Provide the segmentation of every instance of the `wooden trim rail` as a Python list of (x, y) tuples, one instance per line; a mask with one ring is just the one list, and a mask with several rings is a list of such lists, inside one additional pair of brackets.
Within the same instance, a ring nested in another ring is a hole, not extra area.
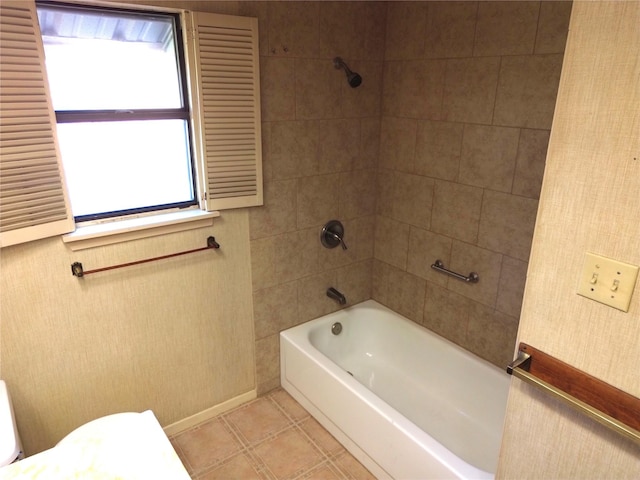
[(640, 443), (640, 399), (575, 368), (539, 350), (524, 343), (520, 343), (518, 356), (507, 368), (507, 372), (525, 381), (538, 387), (560, 399), (573, 408), (634, 441)]
[(96, 273), (119, 268), (131, 266), (154, 261), (178, 256), (192, 253), (210, 249), (218, 249), (221, 247), (212, 235), (207, 238), (207, 246), (195, 249), (175, 253), (131, 262), (112, 266), (89, 270), (84, 270), (81, 262), (74, 262), (71, 266), (72, 275), (80, 278), (90, 274)]

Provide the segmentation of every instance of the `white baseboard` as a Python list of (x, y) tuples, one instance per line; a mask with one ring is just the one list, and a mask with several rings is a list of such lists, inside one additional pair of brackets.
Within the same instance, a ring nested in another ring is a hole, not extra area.
[(255, 389), (242, 394), (183, 419), (162, 428), (167, 436), (175, 435), (181, 432), (213, 418), (218, 415), (234, 408), (242, 404), (257, 398), (257, 392)]

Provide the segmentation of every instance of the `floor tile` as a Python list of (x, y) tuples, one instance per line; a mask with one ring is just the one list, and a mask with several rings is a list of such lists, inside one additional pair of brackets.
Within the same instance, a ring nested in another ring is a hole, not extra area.
[(345, 449), (339, 442), (312, 417), (309, 417), (300, 423), (300, 427), (323, 452), (328, 455), (334, 455)]
[(304, 475), (300, 480), (340, 480), (344, 479), (344, 475), (338, 472), (337, 472), (335, 468), (328, 464), (324, 464), (315, 469), (312, 470)]
[(339, 468), (347, 474), (346, 478), (357, 480), (376, 480), (374, 476), (348, 452), (345, 451), (336, 458), (334, 462)]
[(252, 465), (250, 460), (246, 455), (241, 453), (235, 456), (202, 475), (198, 476), (198, 480), (228, 480), (232, 479), (243, 480), (261, 480), (261, 477)]
[(374, 480), (373, 476), (327, 431), (281, 387), (259, 398), (184, 432), (171, 436), (170, 441), (193, 480)]
[(269, 394), (269, 397), (273, 399), (284, 412), (291, 418), (296, 421), (309, 417), (310, 415), (291, 395), (281, 388), (279, 388)]
[(189, 467), (189, 471), (197, 472), (238, 452), (243, 448), (241, 444), (220, 419), (214, 419), (193, 429), (187, 431), (175, 437), (174, 441), (179, 447)]
[(237, 428), (239, 432), (249, 444), (254, 444), (270, 436), (275, 434), (291, 425), (291, 422), (273, 402), (266, 397), (262, 397), (229, 413), (224, 415), (225, 420)]
[(276, 437), (268, 440), (255, 447), (255, 452), (262, 460), (269, 469), (278, 479), (293, 478), (297, 475), (324, 461), (324, 457), (320, 451), (305, 437), (303, 433), (296, 429), (289, 429)]

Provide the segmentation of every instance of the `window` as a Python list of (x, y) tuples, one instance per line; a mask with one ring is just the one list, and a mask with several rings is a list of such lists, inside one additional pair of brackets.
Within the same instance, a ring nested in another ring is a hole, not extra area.
[(46, 59), (46, 67), (53, 106), (56, 112), (58, 137), (72, 210), (77, 222), (153, 210), (197, 205), (190, 147), (189, 110), (178, 15), (154, 14), (42, 3), (37, 3), (37, 10)]
[[(0, 246), (58, 234), (60, 229), (26, 235), (15, 233), (33, 226), (38, 212), (50, 203), (48, 199), (33, 203), (32, 195), (25, 198), (23, 186), (33, 181), (32, 165), (41, 163), (34, 152), (33, 136), (19, 131), (34, 119), (24, 120), (37, 113), (38, 130), (47, 131), (48, 158), (62, 159), (65, 174), (51, 175), (58, 183), (38, 172), (36, 183), (70, 200), (77, 220), (187, 207), (214, 210), (262, 205), (262, 189), (259, 79), (256, 19), (192, 12), (162, 13), (39, 2), (40, 37), (33, 3), (7, 0), (0, 5), (0, 29), (2, 86), (0, 90), (3, 154), (0, 158), (2, 173), (0, 212)], [(29, 45), (34, 65), (24, 68), (25, 44)], [(41, 40), (47, 53), (46, 72), (36, 66), (43, 61)], [(4, 180), (9, 167), (17, 179), (10, 186)], [(39, 83), (38, 97), (27, 98), (36, 79)], [(23, 223), (11, 221), (14, 211), (20, 212)], [(51, 95), (41, 84), (48, 73)], [(16, 156), (5, 155), (5, 138)], [(51, 115), (55, 107), (55, 121), (46, 120), (47, 106)], [(10, 71), (12, 89), (5, 88)], [(39, 113), (30, 109), (38, 100)], [(4, 113), (15, 112), (15, 122)]]

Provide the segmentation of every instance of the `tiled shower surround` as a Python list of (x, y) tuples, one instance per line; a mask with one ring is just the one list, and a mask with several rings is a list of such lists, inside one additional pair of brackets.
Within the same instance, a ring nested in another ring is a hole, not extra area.
[[(263, 393), (279, 385), (278, 331), (338, 309), (339, 305), (324, 294), (330, 285), (342, 291), (351, 305), (371, 297), (501, 367), (512, 357), (534, 224), (571, 6), (570, 2), (242, 2), (243, 12), (260, 20), (265, 206), (250, 210), (250, 223), (258, 393)], [(347, 250), (322, 248), (318, 236), (323, 223), (336, 218), (344, 223)], [(481, 282), (470, 285), (434, 271), (429, 266), (439, 258), (447, 268), (465, 274), (476, 270)], [(350, 89), (343, 72), (332, 66), (334, 56), (340, 56), (364, 78), (361, 87)]]

